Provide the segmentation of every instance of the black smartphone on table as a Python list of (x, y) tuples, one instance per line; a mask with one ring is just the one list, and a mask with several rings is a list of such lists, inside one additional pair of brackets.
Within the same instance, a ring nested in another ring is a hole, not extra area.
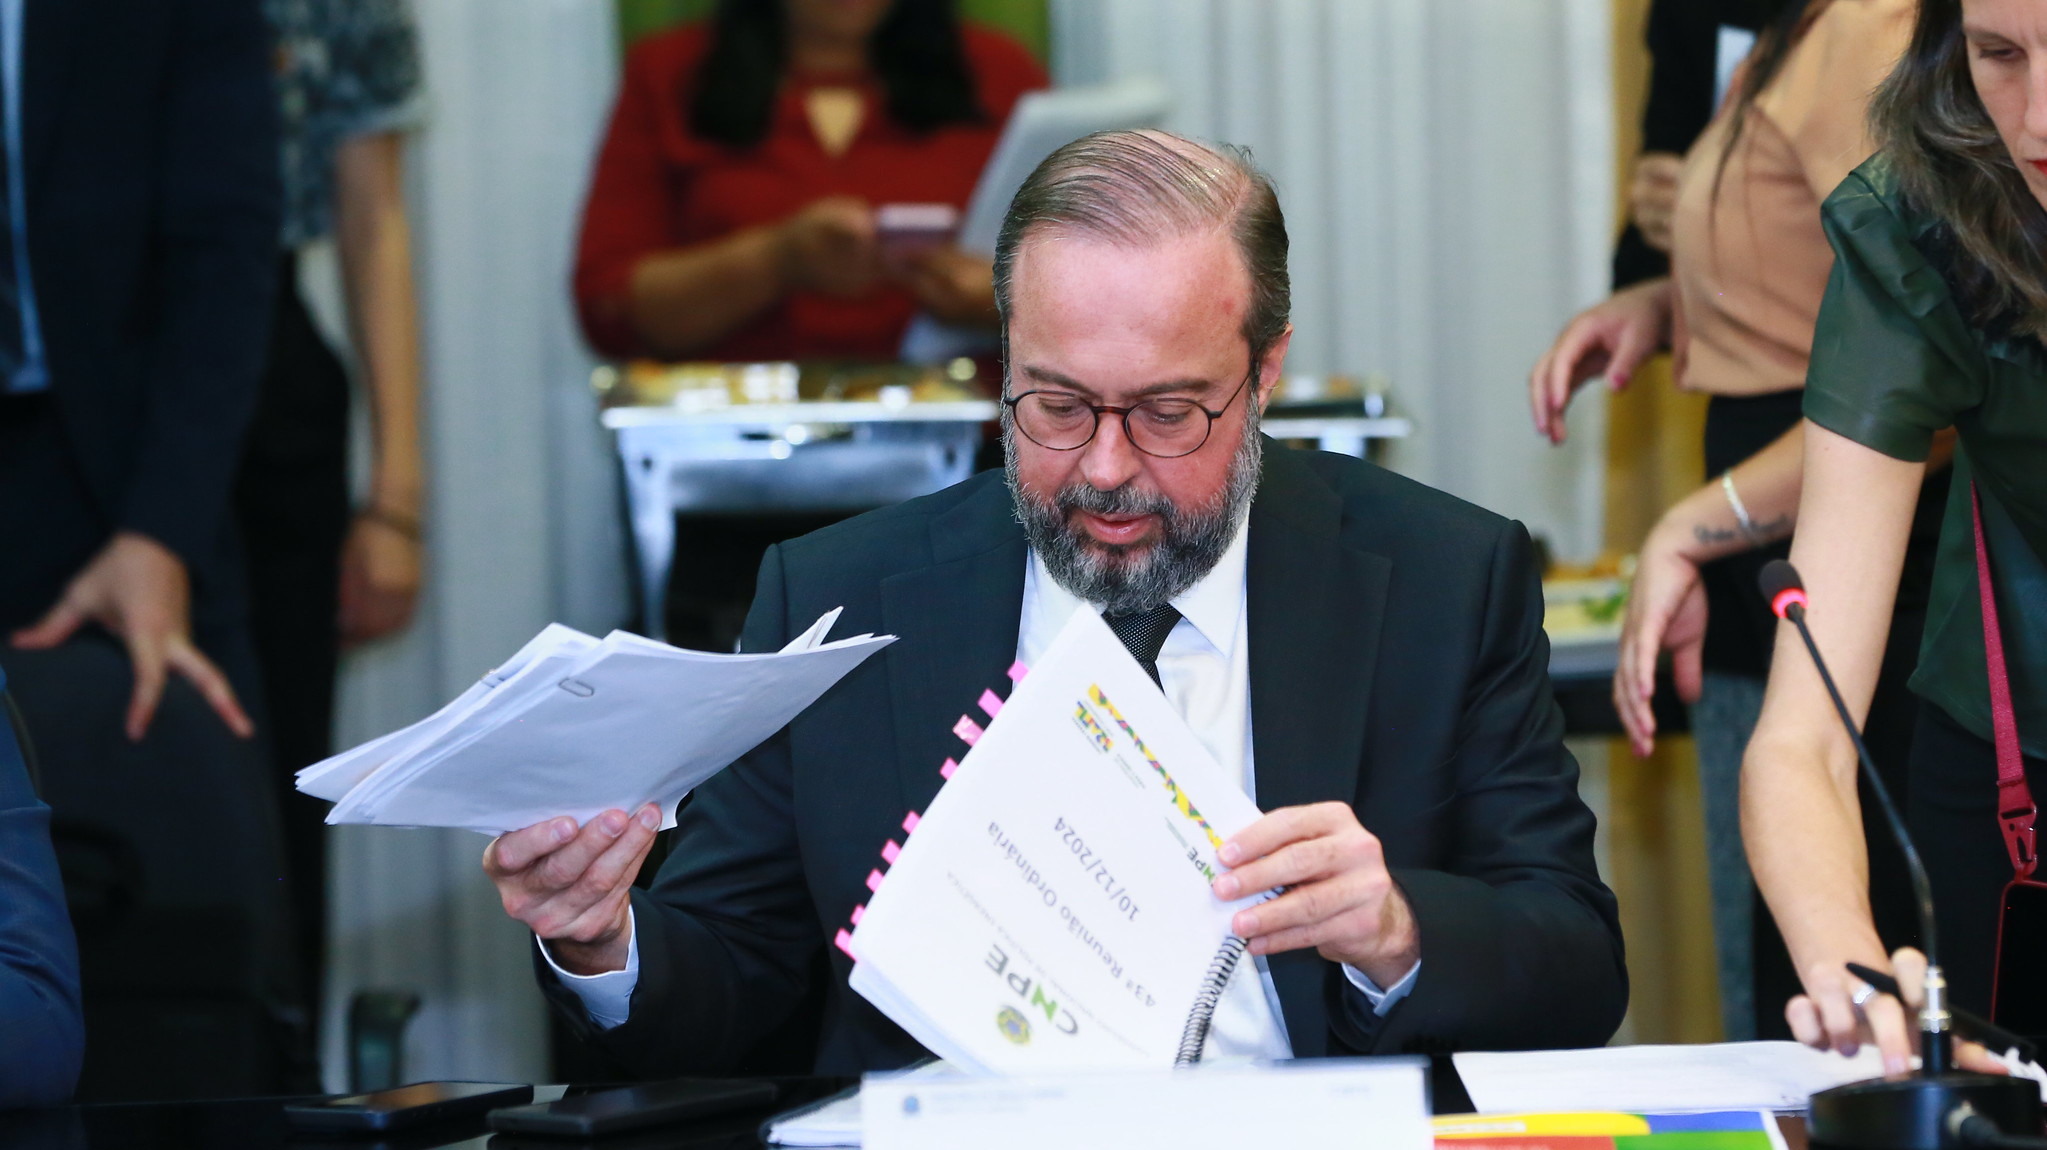
[(733, 1080), (692, 1078), (624, 1087), (563, 1098), (557, 1101), (499, 1109), (489, 1115), (489, 1128), (502, 1133), (559, 1137), (595, 1137), (772, 1106), (781, 1094), (775, 1083), (756, 1080)]
[(297, 1130), (313, 1132), (391, 1131), (463, 1117), (480, 1116), (494, 1109), (531, 1102), (532, 1086), (521, 1084), (463, 1082), (423, 1082), (383, 1091), (290, 1103), (283, 1110), (288, 1125)]

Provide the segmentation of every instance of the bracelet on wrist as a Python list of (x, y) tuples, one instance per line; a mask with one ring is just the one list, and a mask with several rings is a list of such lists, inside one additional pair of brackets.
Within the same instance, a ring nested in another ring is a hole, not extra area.
[(1764, 546), (1770, 541), (1758, 529), (1738, 493), (1733, 480), (1731, 469), (1721, 475), (1721, 486), (1726, 499), (1734, 513), (1740, 530), (1745, 539), (1754, 547)]

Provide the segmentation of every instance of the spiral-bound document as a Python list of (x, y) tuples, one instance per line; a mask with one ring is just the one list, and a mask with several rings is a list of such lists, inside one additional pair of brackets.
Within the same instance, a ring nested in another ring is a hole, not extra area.
[(1233, 912), (1251, 900), (1223, 903), (1210, 890), (1223, 841), (1261, 815), (1095, 612), (1082, 607), (1035, 666), (1013, 672), (1019, 680), (1006, 702), (982, 695), (987, 726), (966, 715), (955, 729), (968, 753), (955, 764), (933, 765), (949, 777), (929, 809), (905, 819), (906, 839), (886, 842), (869, 881), (874, 896), (852, 915), (855, 927), (840, 943), (856, 960), (851, 985), (929, 1049), (963, 1070), (1003, 1073), (1117, 1067), (1171, 1067), (1200, 1032), (1242, 949), (1228, 928)]
[(656, 802), (671, 827), (678, 803), (691, 789), (779, 729), (893, 637), (861, 635), (828, 643), (823, 639), (840, 612), (833, 610), (777, 653), (721, 654), (687, 651), (621, 631), (600, 640), (559, 624), (550, 625), (507, 661), (431, 717), (298, 772), (297, 789), (335, 803), (329, 822), (450, 827), (497, 834), (566, 814), (583, 821), (609, 810)]

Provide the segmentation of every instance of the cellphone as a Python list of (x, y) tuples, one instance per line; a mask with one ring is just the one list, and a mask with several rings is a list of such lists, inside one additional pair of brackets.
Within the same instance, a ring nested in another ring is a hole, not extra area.
[(779, 1096), (779, 1089), (771, 1082), (752, 1080), (683, 1079), (612, 1089), (540, 1103), (495, 1110), (487, 1121), (492, 1130), (504, 1133), (586, 1137), (601, 1136), (772, 1105)]
[(925, 252), (941, 247), (951, 241), (959, 225), (960, 212), (949, 204), (935, 203), (891, 203), (882, 205), (875, 212), (876, 236), (885, 260), (896, 263), (905, 262)]
[(293, 1129), (307, 1131), (388, 1131), (467, 1116), (480, 1116), (493, 1109), (532, 1101), (532, 1086), (519, 1084), (460, 1082), (423, 1082), (383, 1091), (288, 1104), (284, 1109), (286, 1121)]
[(1991, 1020), (2005, 1029), (2038, 1042), (2047, 1040), (2047, 884), (2036, 880), (2012, 880), (2003, 891)]

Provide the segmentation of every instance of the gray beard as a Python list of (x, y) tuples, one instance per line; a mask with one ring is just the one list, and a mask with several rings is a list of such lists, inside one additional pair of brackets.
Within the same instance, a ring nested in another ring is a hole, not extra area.
[[(1182, 510), (1162, 495), (1142, 493), (1128, 485), (1104, 492), (1079, 479), (1060, 490), (1049, 502), (1025, 489), (1018, 476), (1013, 428), (1005, 426), (1005, 472), (1017, 518), (1033, 551), (1040, 557), (1054, 581), (1077, 597), (1096, 605), (1106, 614), (1150, 610), (1168, 603), (1206, 576), (1233, 542), (1256, 491), (1262, 458), (1262, 442), (1254, 409), (1236, 449), (1225, 488), (1206, 505)], [(1157, 514), (1162, 525), (1158, 539), (1141, 546), (1107, 545), (1088, 537), (1070, 522), (1074, 511), (1114, 515)]]

